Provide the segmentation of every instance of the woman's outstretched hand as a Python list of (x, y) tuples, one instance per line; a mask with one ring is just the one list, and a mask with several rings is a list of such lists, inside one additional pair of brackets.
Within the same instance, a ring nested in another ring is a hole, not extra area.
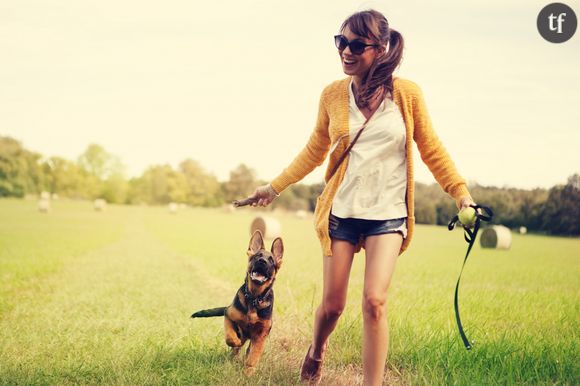
[(460, 202), (460, 207), (459, 209), (461, 210), (470, 206), (471, 205), (475, 205), (475, 202), (469, 197), (463, 197)]
[(278, 192), (276, 192), (270, 184), (257, 187), (255, 191), (249, 198), (255, 201), (250, 205), (254, 206), (262, 206), (264, 207), (270, 204), (275, 198), (279, 196)]
[[(460, 202), (460, 206), (459, 210), (461, 211), (461, 210), (471, 206), (472, 205), (474, 205), (475, 207), (476, 204), (471, 198), (466, 196), (467, 197), (463, 197)], [(476, 210), (478, 214), (483, 214), (481, 209), (477, 208), (479, 209)]]

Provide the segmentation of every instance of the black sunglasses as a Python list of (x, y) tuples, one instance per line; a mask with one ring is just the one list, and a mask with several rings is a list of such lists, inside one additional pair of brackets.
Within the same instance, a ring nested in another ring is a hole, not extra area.
[(379, 47), (379, 44), (367, 44), (361, 41), (362, 40), (355, 39), (349, 42), (347, 38), (343, 35), (335, 35), (334, 38), (335, 44), (338, 50), (343, 51), (348, 46), (352, 54), (357, 55), (361, 55), (365, 51), (366, 47)]

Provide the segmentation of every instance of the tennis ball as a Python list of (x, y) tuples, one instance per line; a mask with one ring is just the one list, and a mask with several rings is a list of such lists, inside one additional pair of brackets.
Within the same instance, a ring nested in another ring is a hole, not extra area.
[(473, 227), (475, 225), (476, 217), (476, 213), (475, 209), (471, 207), (469, 207), (462, 209), (458, 214), (458, 218), (462, 225), (469, 228)]

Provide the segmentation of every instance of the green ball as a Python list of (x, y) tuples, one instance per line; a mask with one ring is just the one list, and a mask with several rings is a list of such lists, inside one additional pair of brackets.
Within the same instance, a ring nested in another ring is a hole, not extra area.
[(462, 209), (458, 214), (458, 218), (462, 225), (466, 227), (470, 228), (474, 226), (476, 221), (476, 213), (475, 209), (471, 207), (469, 207)]

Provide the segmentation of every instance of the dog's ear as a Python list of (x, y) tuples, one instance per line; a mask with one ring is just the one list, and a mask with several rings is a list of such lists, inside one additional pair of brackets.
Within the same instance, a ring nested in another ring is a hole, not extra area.
[(249, 245), (247, 252), (248, 257), (250, 257), (256, 254), (259, 250), (264, 249), (264, 243), (262, 235), (260, 231), (256, 230), (253, 234), (251, 239)]
[(282, 239), (278, 237), (273, 241), (271, 249), (271, 252), (274, 258), (276, 263), (277, 269), (280, 269), (282, 262), (284, 248)]

